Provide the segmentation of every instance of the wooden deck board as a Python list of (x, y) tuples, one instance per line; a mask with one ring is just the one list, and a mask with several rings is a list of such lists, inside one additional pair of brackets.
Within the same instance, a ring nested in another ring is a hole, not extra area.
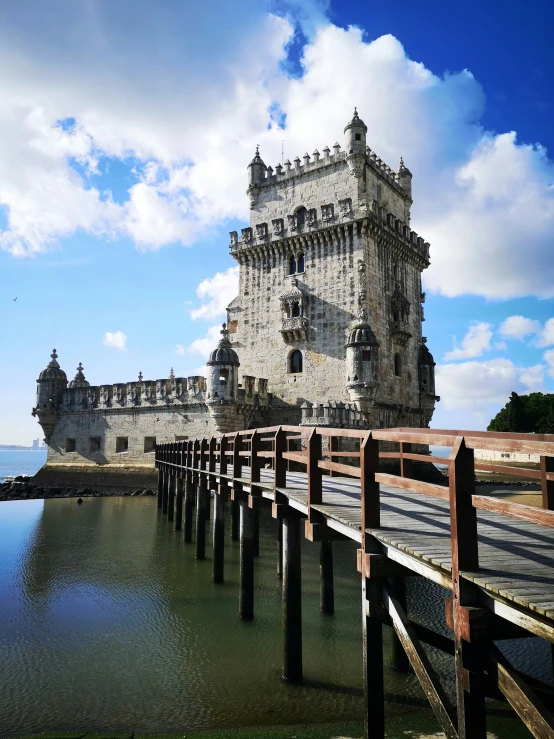
[[(500, 597), (554, 622), (554, 530), (494, 513), (478, 511), (479, 553), (480, 570), (476, 572), (464, 572), (463, 576), (481, 587), (494, 597)], [(380, 488), (381, 527), (366, 531), (387, 546), (400, 551), (419, 561), (432, 565), (448, 576), (451, 570), (449, 502), (382, 484)], [(361, 536), (360, 483), (354, 478), (332, 477), (324, 475), (323, 480), (323, 499), (321, 504), (311, 506), (326, 517), (342, 525), (344, 531), (353, 539), (359, 541)], [(287, 472), (286, 487), (279, 488), (279, 492), (287, 496), (296, 509), (307, 512), (307, 475), (300, 472)], [(262, 469), (260, 486), (267, 492), (272, 488), (273, 471)], [(240, 481), (246, 488), (250, 485), (249, 468), (243, 466)]]

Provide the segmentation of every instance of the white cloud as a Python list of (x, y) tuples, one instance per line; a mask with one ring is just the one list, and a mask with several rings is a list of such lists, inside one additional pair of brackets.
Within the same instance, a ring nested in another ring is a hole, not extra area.
[(522, 339), (529, 334), (537, 334), (541, 329), (541, 325), (539, 321), (530, 319), (519, 315), (516, 315), (506, 318), (497, 331), (502, 335), (511, 338)]
[(447, 428), (455, 428), (457, 423), (450, 419), (460, 416), (465, 426), (471, 428), (485, 428), (491, 419), (508, 401), (512, 390), (521, 394), (543, 390), (544, 365), (525, 367), (517, 366), (511, 359), (499, 358), (482, 362), (474, 361), (455, 364), (436, 365), (436, 389), (441, 398), (433, 425), (437, 428), (437, 420)]
[(126, 334), (121, 331), (111, 332), (107, 331), (104, 336), (103, 343), (104, 345), (124, 351), (126, 350), (126, 343), (128, 338)]
[(547, 371), (550, 376), (554, 378), (554, 348), (545, 352), (543, 356), (544, 359), (547, 363), (548, 367)]
[(490, 350), (491, 346), (490, 342), (493, 334), (491, 324), (484, 322), (477, 322), (469, 326), (468, 331), (462, 341), (460, 346), (446, 353), (444, 359), (451, 360), (471, 358), (481, 356), (485, 351)]
[(494, 347), (497, 350), (505, 350), (508, 348), (506, 342), (502, 341), (498, 342), (495, 342)]
[[(554, 228), (554, 167), (543, 148), (519, 143), (514, 132), (495, 134), (484, 131), (479, 121), (486, 101), (482, 88), (469, 71), (439, 76), (407, 57), (400, 41), (389, 35), (367, 43), (360, 28), (342, 29), (324, 21), (325, 4), (287, 4), (291, 19), (301, 17), (312, 36), (304, 51), (302, 75), (286, 76), (286, 48), (294, 33), (290, 21), (263, 13), (254, 2), (241, 3), (241, 13), (222, 7), (220, 23), (212, 24), (208, 13), (181, 4), (179, 13), (170, 17), (141, 3), (131, 30), (111, 5), (76, 4), (71, 13), (53, 0), (46, 13), (38, 2), (32, 25), (13, 4), (0, 31), (0, 79), (0, 204), (8, 208), (9, 227), (0, 237), (0, 246), (18, 255), (54, 248), (56, 240), (80, 230), (107, 237), (130, 236), (142, 250), (178, 241), (187, 245), (229, 218), (247, 219), (246, 166), (258, 142), (267, 165), (279, 162), (283, 138), (288, 159), (338, 140), (355, 104), (368, 126), (368, 144), (393, 168), (402, 154), (414, 174), (413, 226), (431, 245), (432, 266), (423, 274), (427, 288), (450, 296), (471, 293), (497, 298), (533, 294), (545, 297), (554, 295), (554, 262), (551, 258)], [(121, 205), (86, 176), (101, 166), (102, 158), (134, 158), (138, 181), (130, 185), (129, 199)], [(74, 116), (76, 124), (65, 131), (55, 122)], [(275, 109), (286, 115), (286, 130), (277, 127)], [(238, 44), (221, 43), (228, 38), (241, 38)], [(159, 53), (161, 35), (165, 54)]]
[(225, 316), (226, 309), (229, 304), (236, 296), (239, 290), (239, 266), (230, 268), (224, 272), (218, 272), (213, 277), (204, 279), (199, 285), (196, 291), (197, 296), (202, 300), (206, 301), (199, 308), (191, 310), (191, 317), (194, 319), (202, 318), (207, 320), (211, 320), (215, 319), (219, 316)]
[(176, 344), (175, 346), (174, 353), (178, 355), (184, 355), (185, 353), (185, 348), (184, 346), (180, 344)]
[(551, 318), (546, 321), (544, 326), (538, 338), (536, 345), (539, 347), (543, 347), (547, 346), (554, 345), (554, 318)]
[[(209, 328), (205, 336), (194, 341), (188, 346), (188, 350), (193, 353), (201, 355), (206, 361), (211, 351), (215, 349), (220, 339), (221, 325), (214, 325)], [(205, 374), (205, 367), (203, 371)]]

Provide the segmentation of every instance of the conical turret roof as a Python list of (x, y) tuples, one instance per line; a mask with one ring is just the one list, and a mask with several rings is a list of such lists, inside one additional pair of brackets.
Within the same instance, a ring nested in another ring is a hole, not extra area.
[(77, 372), (73, 380), (69, 382), (68, 388), (86, 387), (90, 387), (90, 383), (86, 380), (83, 371), (83, 367), (81, 361), (77, 368)]
[(343, 132), (346, 132), (349, 128), (354, 127), (362, 127), (367, 134), (367, 127), (363, 120), (359, 116), (356, 108), (354, 108), (354, 113), (352, 118), (346, 126)]
[(376, 337), (368, 321), (366, 310), (361, 309), (358, 318), (352, 325), (346, 346), (377, 346), (379, 345)]
[(240, 366), (238, 355), (234, 350), (229, 339), (229, 331), (225, 322), (223, 323), (221, 333), (222, 337), (219, 342), (217, 348), (211, 352), (207, 365), (209, 366), (216, 365), (225, 365)]
[(52, 357), (46, 368), (40, 373), (38, 380), (40, 381), (55, 380), (67, 383), (67, 377), (64, 371), (60, 367), (59, 363), (57, 361), (58, 356), (55, 348), (50, 356)]

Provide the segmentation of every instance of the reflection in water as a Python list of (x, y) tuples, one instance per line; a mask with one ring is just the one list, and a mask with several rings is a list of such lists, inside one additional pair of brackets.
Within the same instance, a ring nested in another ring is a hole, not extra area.
[[(227, 529), (225, 585), (212, 585), (210, 551), (206, 562), (194, 560), (194, 546), (184, 545), (182, 537), (158, 512), (154, 498), (89, 498), (80, 506), (73, 500), (22, 501), (0, 504), (0, 685), (0, 736), (42, 731), (75, 729), (150, 732), (283, 723), (307, 723), (362, 718), (361, 677), (361, 598), (354, 543), (335, 543), (336, 614), (330, 618), (319, 613), (319, 547), (303, 541), (303, 621), (305, 685), (292, 687), (280, 679), (282, 648), (280, 581), (276, 578), (276, 525), (267, 509), (261, 513), (260, 557), (256, 562), (255, 620), (249, 624), (238, 619), (238, 543), (231, 542)], [(385, 680), (390, 712), (398, 714), (420, 705), (424, 698), (415, 678), (388, 671)], [(444, 612), (441, 589), (411, 577), (412, 614), (428, 625)], [(452, 684), (451, 659), (432, 654), (440, 673)], [(524, 661), (545, 662), (521, 653)]]

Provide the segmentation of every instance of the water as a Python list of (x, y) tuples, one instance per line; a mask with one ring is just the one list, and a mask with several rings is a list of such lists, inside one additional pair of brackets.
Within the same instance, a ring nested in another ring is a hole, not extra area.
[[(34, 732), (79, 729), (98, 731), (174, 732), (242, 726), (328, 722), (362, 718), (361, 669), (361, 597), (354, 542), (334, 543), (336, 615), (326, 617), (319, 612), (319, 547), (303, 539), (303, 636), (305, 685), (293, 686), (281, 681), (281, 584), (276, 575), (276, 524), (267, 509), (262, 510), (260, 526), (260, 556), (255, 565), (255, 621), (248, 623), (238, 619), (238, 544), (230, 541), (227, 518), (225, 584), (211, 584), (211, 552), (208, 547), (206, 562), (194, 560), (194, 545), (185, 545), (181, 535), (158, 512), (155, 498), (86, 498), (81, 506), (73, 499), (0, 502), (0, 685), (0, 737)], [(444, 591), (423, 579), (409, 578), (411, 611), (422, 623), (444, 630)], [(397, 715), (429, 709), (415, 677), (400, 675), (386, 668), (387, 712)], [(549, 646), (534, 639), (513, 644), (510, 654), (518, 667), (533, 668), (533, 675), (549, 680)], [(452, 660), (430, 649), (434, 664), (451, 695), (454, 689)], [(390, 651), (390, 631), (386, 629), (386, 651)]]
[(23, 450), (19, 451), (7, 450), (0, 450), (0, 483), (2, 483), (7, 476), (28, 475), (33, 475), (46, 463), (46, 450)]

